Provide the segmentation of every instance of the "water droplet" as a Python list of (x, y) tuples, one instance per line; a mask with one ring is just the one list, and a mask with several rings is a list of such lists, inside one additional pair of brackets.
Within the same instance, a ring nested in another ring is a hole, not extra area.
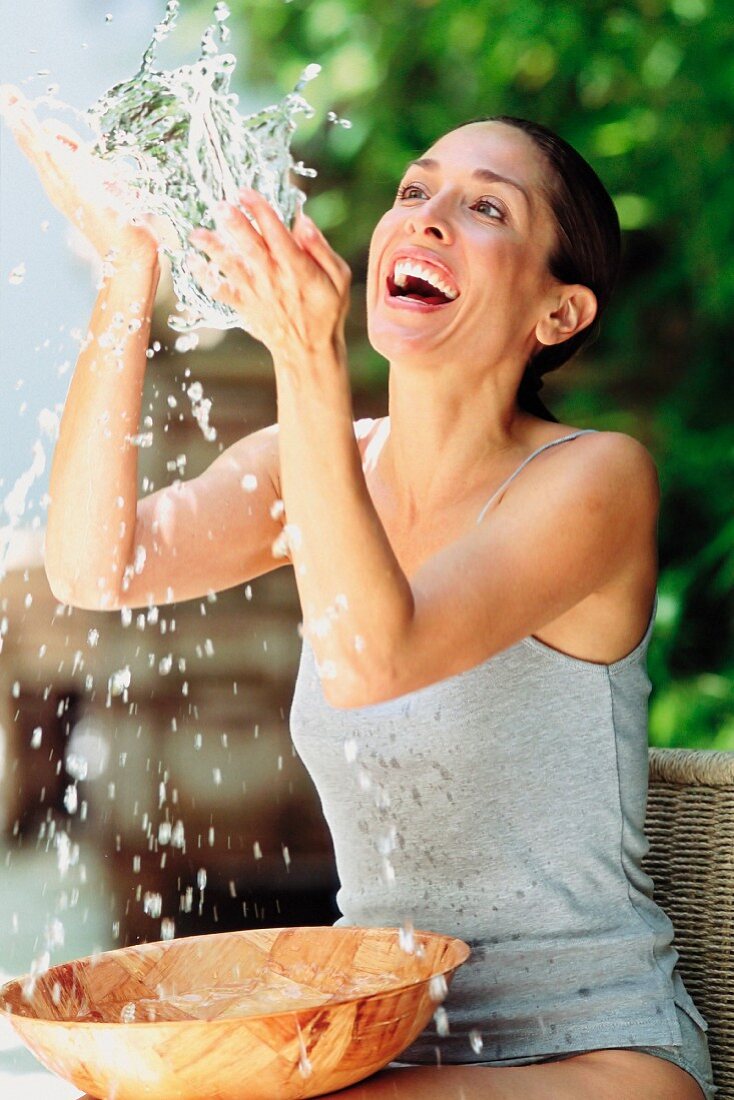
[(174, 344), (175, 350), (180, 353), (184, 353), (195, 349), (199, 344), (199, 336), (195, 333), (178, 336)]
[(65, 941), (65, 929), (61, 920), (56, 917), (50, 919), (46, 928), (45, 937), (46, 945), (50, 951), (63, 946)]
[(164, 941), (169, 941), (175, 939), (175, 923), (173, 919), (169, 918), (163, 918), (161, 925), (161, 939)]
[(335, 111), (329, 111), (327, 114), (327, 121), (340, 126), (345, 129), (351, 129), (352, 125), (351, 121), (345, 118), (340, 118)]
[(449, 1025), (448, 1015), (444, 1007), (440, 1007), (436, 1009), (433, 1017), (436, 1025), (436, 1031), (439, 1036), (444, 1037), (448, 1035), (450, 1030)]
[(440, 1002), (444, 1000), (448, 992), (448, 988), (446, 980), (443, 974), (437, 974), (432, 977), (429, 982), (429, 997), (435, 1002)]
[(18, 285), (23, 282), (27, 272), (25, 263), (21, 263), (11, 270), (8, 278), (9, 284)]
[(300, 1073), (304, 1078), (310, 1076), (313, 1070), (312, 1063), (310, 1062), (297, 1017), (295, 1018), (299, 1047), (299, 1060), (298, 1067)]
[(134, 1022), (136, 1015), (136, 1006), (132, 1001), (124, 1005), (120, 1013), (120, 1023), (127, 1024)]
[(105, 22), (110, 24), (113, 20), (113, 15), (114, 14), (109, 13), (105, 14)]
[(89, 771), (89, 767), (87, 759), (78, 753), (73, 751), (67, 751), (65, 758), (65, 767), (68, 774), (78, 781), (82, 781), (86, 779)]
[(254, 492), (258, 487), (258, 480), (255, 474), (246, 474), (242, 477), (241, 484), (242, 488), (247, 492)]
[(482, 1053), (483, 1045), (483, 1040), (480, 1032), (473, 1028), (469, 1033), (469, 1040), (472, 1051), (476, 1054)]
[(143, 907), (144, 913), (153, 918), (160, 917), (162, 909), (162, 897), (160, 893), (152, 892), (145, 892), (143, 900)]
[(87, 637), (87, 641), (90, 647), (96, 647), (98, 643), (99, 639), (99, 631), (95, 628), (91, 628), (88, 632)]
[(129, 666), (125, 666), (124, 668), (113, 672), (109, 679), (109, 691), (112, 696), (120, 696), (130, 686), (131, 680), (131, 671)]
[(413, 923), (407, 919), (398, 931), (398, 940), (400, 949), (408, 954), (414, 954), (416, 946)]
[(142, 432), (131, 436), (127, 436), (125, 440), (132, 445), (142, 448), (152, 447), (153, 443), (153, 432)]
[(207, 874), (206, 869), (200, 868), (197, 873), (197, 885), (200, 891), (204, 891), (206, 887), (207, 883)]

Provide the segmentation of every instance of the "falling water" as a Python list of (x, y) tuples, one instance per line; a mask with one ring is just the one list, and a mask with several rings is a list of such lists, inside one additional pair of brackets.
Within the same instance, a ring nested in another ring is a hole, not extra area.
[(165, 71), (155, 67), (156, 47), (172, 30), (179, 10), (179, 0), (168, 0), (164, 20), (156, 27), (139, 71), (129, 80), (116, 84), (88, 110), (88, 119), (96, 138), (95, 152), (103, 158), (120, 163), (139, 210), (163, 216), (174, 231), (161, 245), (171, 262), (179, 313), (168, 318), (171, 328), (184, 333), (201, 326), (223, 329), (241, 326), (241, 321), (229, 307), (209, 299), (187, 268), (188, 236), (195, 227), (214, 228), (214, 211), (217, 201), (237, 202), (239, 188), (253, 188), (265, 197), (289, 226), (304, 195), (291, 181), (291, 173), (312, 176), (316, 173), (293, 160), (289, 146), (299, 112), (311, 117), (314, 111), (300, 93), (307, 82), (319, 74), (319, 65), (309, 65), (292, 91), (279, 102), (247, 116), (238, 112), (238, 96), (229, 90), (237, 59), (233, 54), (218, 52), (229, 36), (227, 5), (218, 2), (214, 10), (214, 21), (202, 35), (200, 57), (192, 64)]
[[(160, 215), (172, 231), (164, 236), (162, 248), (170, 261), (178, 307), (168, 324), (185, 336), (176, 342), (176, 351), (185, 352), (195, 346), (190, 332), (199, 327), (226, 329), (242, 324), (231, 309), (208, 298), (187, 267), (189, 233), (198, 226), (214, 228), (213, 209), (221, 199), (236, 203), (240, 187), (259, 190), (288, 226), (304, 197), (291, 175), (313, 176), (316, 172), (294, 161), (289, 147), (299, 114), (314, 115), (301, 91), (319, 73), (319, 65), (308, 65), (293, 90), (280, 101), (247, 116), (239, 113), (237, 95), (229, 89), (237, 63), (233, 54), (221, 50), (230, 37), (227, 5), (219, 2), (202, 37), (200, 55), (194, 63), (169, 70), (156, 68), (156, 48), (174, 29), (180, 0), (168, 0), (164, 18), (156, 27), (136, 75), (113, 86), (84, 115), (94, 134), (96, 154), (119, 168), (127, 184), (133, 213)], [(72, 833), (49, 822), (38, 836), (55, 848), (60, 877), (69, 887), (69, 907), (78, 904), (79, 888), (67, 878), (75, 867), (82, 886), (87, 877)], [(88, 754), (68, 751), (63, 762), (69, 778), (64, 797), (66, 812), (82, 819), (78, 785), (90, 778)], [(39, 442), (34, 455), (34, 465), (5, 498), (4, 508), (15, 527), (23, 513), (28, 490), (44, 469), (46, 456)], [(159, 922), (161, 940), (173, 939), (177, 930), (173, 919), (164, 914), (164, 899), (158, 891), (137, 891), (136, 899), (151, 922)], [(198, 381), (185, 388), (194, 416), (208, 442), (217, 438), (208, 421), (211, 405)], [(63, 943), (63, 925), (58, 920), (49, 924), (42, 948), (32, 967), (32, 981), (49, 967), (51, 951)], [(107, 706), (114, 696), (127, 704), (132, 675), (129, 664), (110, 671), (106, 684)], [(158, 822), (158, 845), (185, 850), (184, 823)], [(390, 831), (378, 843), (388, 884), (393, 872), (389, 857), (396, 843)], [(203, 910), (208, 871), (203, 866), (196, 874), (200, 915)], [(307, 1077), (312, 1069), (303, 1039), (299, 1033), (299, 1071)], [(187, 886), (180, 910), (190, 913), (194, 902), (194, 886)], [(135, 1020), (135, 1005), (120, 1005), (118, 1018), (123, 1022)], [(22, 283), (26, 269), (21, 263), (9, 275), (10, 284)], [(242, 479), (243, 492), (254, 492), (258, 481), (251, 473)], [(152, 444), (152, 431), (131, 438), (139, 447)], [(344, 746), (348, 764), (357, 762), (357, 744)], [(31, 746), (40, 750), (44, 733), (40, 727), (33, 732)], [(172, 655), (158, 663), (161, 676), (171, 672)], [(351, 124), (331, 111), (328, 121), (347, 129)], [(359, 778), (366, 790), (373, 784), (367, 772), (359, 769)], [(96, 649), (100, 633), (90, 630), (86, 643)], [(292, 860), (287, 846), (281, 846), (286, 870)], [(253, 858), (262, 859), (261, 843), (254, 841)], [(140, 855), (133, 856), (133, 872), (140, 874)], [(149, 609), (147, 622), (156, 622), (158, 609)], [(375, 798), (382, 807), (383, 791), (375, 784)], [(123, 611), (123, 626), (132, 623), (132, 613)], [(136, 559), (133, 570), (141, 572), (146, 562)], [(221, 783), (221, 770), (214, 768), (214, 783)], [(167, 799), (163, 782), (159, 810)], [(114, 783), (109, 783), (109, 799), (114, 799)], [(209, 657), (212, 643), (207, 639), (204, 649)], [(213, 846), (214, 829), (210, 828), (208, 842)], [(63, 106), (44, 96), (49, 106)], [(274, 1003), (283, 1004), (280, 992)], [(161, 348), (153, 344), (150, 355)]]

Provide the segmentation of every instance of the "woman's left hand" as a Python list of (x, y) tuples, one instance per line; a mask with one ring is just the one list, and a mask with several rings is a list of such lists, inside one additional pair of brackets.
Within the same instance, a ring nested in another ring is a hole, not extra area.
[[(276, 364), (297, 371), (305, 356), (343, 350), (343, 329), (349, 306), (350, 270), (345, 261), (334, 252), (313, 221), (299, 210), (292, 231), (287, 228), (264, 197), (252, 190), (241, 190), (239, 207), (220, 202), (215, 217), (217, 232), (197, 228), (190, 236), (191, 243), (211, 257), (209, 262), (197, 253), (190, 256), (190, 269), (210, 297), (231, 307), (240, 317), (243, 327), (270, 350)], [(258, 228), (253, 225), (247, 214), (254, 218)]]

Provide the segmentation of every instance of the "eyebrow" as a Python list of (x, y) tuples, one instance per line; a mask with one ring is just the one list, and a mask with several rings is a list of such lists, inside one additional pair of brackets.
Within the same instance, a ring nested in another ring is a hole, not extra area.
[[(478, 168), (471, 173), (473, 178), (490, 182), (500, 182), (511, 186), (519, 191), (524, 197), (529, 206), (532, 205), (530, 196), (527, 190), (517, 181), (501, 175), (488, 168)], [(440, 162), (432, 158), (421, 158), (412, 161), (407, 165), (405, 171), (412, 167), (418, 167), (430, 170), (435, 170), (440, 168)]]

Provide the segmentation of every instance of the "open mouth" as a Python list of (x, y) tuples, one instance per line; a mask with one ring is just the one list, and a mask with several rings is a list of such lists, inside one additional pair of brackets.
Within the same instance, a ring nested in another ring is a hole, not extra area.
[(458, 289), (450, 285), (448, 280), (437, 270), (426, 265), (399, 259), (395, 264), (392, 273), (388, 274), (387, 283), (388, 295), (393, 298), (420, 303), (426, 306), (442, 306), (454, 301), (459, 295)]

